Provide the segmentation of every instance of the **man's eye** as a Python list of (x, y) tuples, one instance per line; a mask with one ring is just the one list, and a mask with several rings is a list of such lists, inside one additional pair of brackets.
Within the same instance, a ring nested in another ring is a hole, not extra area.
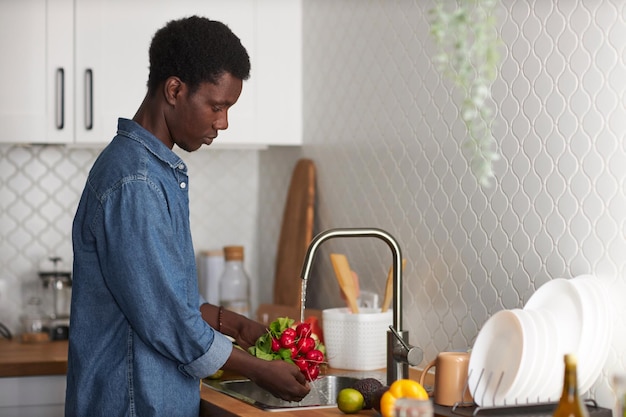
[(220, 112), (224, 109), (220, 106), (213, 106), (213, 111), (216, 112)]

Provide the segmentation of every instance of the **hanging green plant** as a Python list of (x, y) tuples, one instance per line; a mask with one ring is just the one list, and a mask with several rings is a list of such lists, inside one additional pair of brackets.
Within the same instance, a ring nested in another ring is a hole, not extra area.
[(491, 107), (491, 86), (496, 77), (499, 61), (498, 47), (500, 42), (496, 24), (495, 9), (497, 4), (496, 0), (435, 0), (436, 4), (431, 11), (431, 33), (439, 50), (434, 60), (440, 71), (461, 90), (463, 100), (459, 103), (461, 116), (467, 128), (467, 136), (463, 144), (469, 155), (470, 168), (481, 185), (488, 186), (493, 178), (493, 162), (499, 159), (496, 142), (492, 132), (494, 113)]

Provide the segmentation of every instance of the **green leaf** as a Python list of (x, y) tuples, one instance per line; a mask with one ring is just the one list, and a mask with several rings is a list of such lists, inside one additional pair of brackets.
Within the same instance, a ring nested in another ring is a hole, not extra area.
[(283, 318), (278, 318), (272, 322), (269, 326), (270, 333), (274, 335), (275, 337), (279, 337), (285, 329), (289, 328), (296, 321), (286, 317), (281, 317)]
[(255, 357), (265, 360), (270, 361), (277, 359), (275, 354), (269, 353), (264, 352), (257, 350)]
[(464, 96), (459, 106), (461, 117), (466, 126), (467, 132), (464, 142), (465, 148), (471, 150), (470, 167), (481, 185), (488, 184), (493, 175), (492, 163), (498, 159), (498, 152), (490, 150), (497, 145), (492, 130), (495, 112), (491, 108), (491, 84), (496, 79), (500, 57), (498, 51), (500, 41), (496, 16), (497, 0), (435, 0), (434, 6), (429, 12), (431, 26), (430, 32), (437, 48), (434, 62), (443, 75), (451, 80)]
[(278, 352), (279, 356), (284, 360), (291, 359), (291, 350), (286, 348), (280, 348)]

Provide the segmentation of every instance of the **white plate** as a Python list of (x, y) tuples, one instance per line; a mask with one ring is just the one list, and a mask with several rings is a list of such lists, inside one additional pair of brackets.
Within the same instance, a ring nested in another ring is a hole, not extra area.
[(468, 371), (468, 386), (475, 402), (480, 406), (497, 406), (504, 405), (504, 401), (509, 390), (514, 382), (520, 368), (523, 350), (525, 345), (522, 327), (519, 320), (515, 314), (508, 310), (501, 310), (489, 318), (483, 326), (478, 335), (471, 352)]
[(529, 404), (534, 404), (547, 402), (546, 392), (547, 388), (554, 385), (554, 380), (558, 384), (562, 378), (562, 374), (554, 371), (555, 367), (562, 359), (558, 355), (559, 347), (558, 349), (559, 339), (557, 329), (551, 312), (539, 310), (525, 310), (531, 315), (537, 329), (537, 340), (539, 348), (535, 365), (533, 369), (533, 374), (530, 379), (530, 383), (525, 390), (524, 395), (520, 400), (525, 400)]
[(574, 353), (578, 352), (582, 333), (583, 313), (582, 301), (579, 293), (570, 280), (562, 278), (556, 278), (543, 285), (533, 294), (525, 305), (524, 309), (541, 310), (551, 311), (555, 321), (559, 332), (561, 356), (567, 353)]
[(581, 395), (585, 394), (595, 382), (601, 373), (608, 355), (612, 328), (609, 311), (608, 296), (605, 292), (602, 282), (596, 277), (588, 275), (582, 275), (571, 280), (580, 295), (583, 302), (583, 320), (581, 342), (577, 355), (578, 362), (579, 390)]
[(546, 351), (544, 345), (546, 341), (543, 327), (541, 327), (543, 323), (538, 323), (536, 315), (540, 315), (539, 312), (532, 310), (512, 309), (511, 312), (516, 315), (522, 328), (524, 344), (519, 368), (515, 379), (508, 391), (504, 397), (504, 404), (509, 405), (524, 404), (529, 402), (529, 397), (528, 393), (532, 386), (536, 385), (541, 376), (541, 374), (545, 368), (543, 363)]
[(562, 377), (564, 369), (563, 356), (568, 353), (578, 353), (581, 342), (583, 318), (583, 302), (577, 289), (570, 280), (562, 278), (556, 278), (542, 285), (530, 298), (523, 309), (528, 310), (534, 310), (548, 312), (555, 325), (559, 342), (558, 345), (546, 345), (546, 349), (552, 350), (551, 354), (556, 354), (557, 361), (551, 366), (545, 381), (546, 385), (542, 395), (546, 401), (557, 401), (562, 391)]

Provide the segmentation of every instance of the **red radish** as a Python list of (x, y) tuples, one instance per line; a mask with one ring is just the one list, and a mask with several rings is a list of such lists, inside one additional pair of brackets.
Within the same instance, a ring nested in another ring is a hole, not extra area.
[(296, 345), (295, 344), (289, 348), (291, 351), (291, 358), (293, 359), (299, 356), (299, 351)]
[(310, 324), (312, 333), (313, 334), (317, 335), (317, 336), (322, 343), (323, 341), (323, 331), (321, 327), (317, 318), (317, 317), (314, 316), (310, 316), (305, 319), (305, 322)]
[(307, 361), (302, 357), (300, 357), (294, 359), (294, 362), (298, 367), (301, 371), (305, 372), (307, 371), (309, 366), (308, 365)]
[(290, 333), (285, 332), (284, 331), (280, 338), (280, 343), (281, 347), (286, 348), (290, 348), (295, 345), (296, 341), (295, 336)]
[(305, 358), (311, 362), (319, 364), (319, 363), (323, 362), (324, 356), (323, 354), (320, 350), (314, 349), (305, 354)]
[(311, 333), (311, 325), (308, 323), (304, 322), (297, 325), (296, 330), (296, 334), (297, 338), (303, 338), (310, 337)]
[(271, 350), (274, 352), (279, 352), (277, 351), (281, 348), (279, 340), (275, 338), (272, 338), (271, 341)]
[(305, 377), (308, 381), (312, 381), (316, 379), (319, 376), (320, 370), (319, 366), (315, 364), (311, 364), (305, 373)]
[(310, 337), (306, 337), (298, 339), (297, 344), (298, 350), (299, 348), (300, 353), (305, 354), (310, 351), (314, 349), (316, 343), (314, 339)]
[(282, 335), (286, 334), (291, 336), (295, 338), (297, 335), (295, 329), (291, 328), (288, 328), (284, 330), (281, 335)]

